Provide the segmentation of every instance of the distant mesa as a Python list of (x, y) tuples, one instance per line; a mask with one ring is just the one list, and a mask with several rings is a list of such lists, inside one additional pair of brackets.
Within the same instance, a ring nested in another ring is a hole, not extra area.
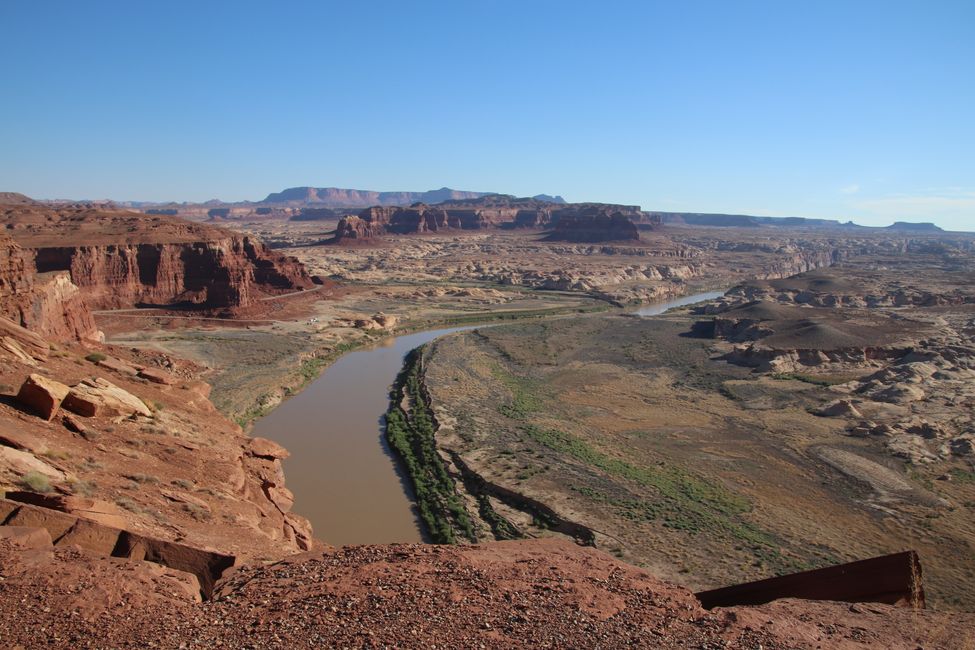
[[(317, 207), (340, 208), (364, 208), (376, 206), (407, 206), (421, 203), (426, 205), (480, 198), (492, 195), (493, 193), (457, 190), (445, 187), (439, 189), (424, 191), (384, 191), (364, 190), (330, 187), (323, 188), (303, 186), (285, 189), (283, 191), (269, 194), (261, 203), (268, 204), (296, 206), (307, 205)], [(565, 203), (564, 197), (540, 194), (531, 198), (550, 203)]]
[(594, 206), (585, 208), (575, 213), (563, 214), (556, 222), (553, 230), (546, 238), (551, 241), (586, 242), (593, 243), (615, 241), (640, 241), (640, 235), (636, 223), (628, 216), (622, 212)]
[(552, 203), (563, 204), (567, 203), (563, 197), (559, 195), (554, 196), (545, 194), (539, 194), (532, 197), (534, 200), (547, 202)]
[(478, 198), (487, 194), (483, 192), (459, 191), (444, 187), (440, 189), (420, 192), (404, 191), (400, 192), (361, 190), (330, 187), (325, 188), (305, 187), (287, 188), (280, 192), (269, 194), (261, 203), (269, 204), (314, 205), (324, 207), (339, 207), (402, 206), (417, 203), (433, 204), (451, 200)]
[(554, 241), (589, 242), (620, 241), (639, 241), (639, 228), (652, 229), (660, 225), (660, 220), (634, 206), (588, 203), (573, 204), (548, 202), (533, 198), (518, 198), (508, 195), (490, 194), (482, 197), (445, 202), (435, 205), (417, 203), (407, 207), (373, 206), (356, 215), (343, 218), (338, 225), (333, 243), (365, 242), (388, 234), (407, 235), (453, 230), (516, 229), (550, 229), (547, 239)]
[(887, 230), (917, 232), (944, 232), (943, 229), (931, 222), (917, 223), (904, 222), (898, 221), (886, 227)]
[(817, 228), (828, 228), (859, 229), (866, 227), (856, 225), (851, 220), (844, 223), (837, 220), (800, 217), (772, 217), (738, 214), (659, 212), (649, 213), (660, 218), (664, 224), (716, 227), (735, 227), (756, 228), (760, 227)]

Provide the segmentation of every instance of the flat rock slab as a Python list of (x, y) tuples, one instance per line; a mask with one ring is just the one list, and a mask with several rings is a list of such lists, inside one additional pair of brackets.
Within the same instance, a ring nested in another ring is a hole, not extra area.
[(78, 384), (71, 388), (63, 404), (64, 408), (84, 417), (100, 417), (129, 416), (135, 414), (151, 417), (152, 413), (143, 401), (137, 397), (102, 378), (84, 379)]

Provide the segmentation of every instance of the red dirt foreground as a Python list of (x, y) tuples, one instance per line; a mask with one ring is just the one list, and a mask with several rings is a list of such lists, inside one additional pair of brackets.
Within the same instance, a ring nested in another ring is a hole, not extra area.
[(74, 548), (54, 548), (32, 529), (8, 528), (7, 539), (0, 538), (0, 647), (237, 648), (393, 647), (490, 648), (523, 647), (766, 648), (968, 648), (975, 642), (975, 615), (938, 613), (880, 605), (784, 600), (759, 607), (704, 610), (688, 590), (659, 580), (643, 570), (620, 563), (602, 552), (555, 540), (502, 542), (470, 547), (409, 545), (347, 547), (336, 551), (301, 554), (270, 565), (247, 565), (229, 571), (217, 584), (213, 600), (201, 603), (178, 571), (145, 562), (99, 557)]

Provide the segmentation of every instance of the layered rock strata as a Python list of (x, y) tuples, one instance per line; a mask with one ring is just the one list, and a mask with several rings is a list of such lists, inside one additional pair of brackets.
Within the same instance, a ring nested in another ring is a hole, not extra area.
[[(264, 296), (310, 288), (314, 284), (298, 261), (272, 252), (259, 240), (216, 227), (187, 222), (177, 218), (89, 208), (52, 208), (2, 208), (0, 215), (12, 238), (20, 247), (18, 255), (0, 259), (0, 267), (17, 267), (22, 275), (66, 274), (93, 308), (118, 308), (139, 305), (169, 306), (182, 304), (207, 309), (231, 309), (253, 306)], [(67, 285), (55, 275), (54, 285), (46, 290), (69, 301)]]
[[(437, 232), (448, 230), (481, 230), (493, 228), (555, 228), (552, 239), (579, 242), (596, 242), (620, 240), (639, 240), (636, 222), (650, 229), (660, 224), (659, 220), (641, 211), (639, 206), (629, 206), (587, 203), (583, 204), (566, 204), (550, 203), (529, 199), (502, 201), (492, 199), (439, 204), (432, 206), (418, 204), (408, 207), (374, 207), (364, 210), (357, 216), (346, 217), (339, 222), (334, 241), (340, 243), (344, 241), (374, 239), (387, 234), (415, 234)], [(557, 225), (564, 219), (567, 225), (561, 227)]]

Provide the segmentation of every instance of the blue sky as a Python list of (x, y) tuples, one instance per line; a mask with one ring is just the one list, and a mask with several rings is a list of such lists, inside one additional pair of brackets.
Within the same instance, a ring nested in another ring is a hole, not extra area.
[(881, 225), (896, 220), (932, 220), (946, 227), (975, 229), (975, 1), (914, 2), (851, 0), (840, 2), (724, 1), (612, 2), (454, 0), (450, 2), (64, 2), (4, 0), (0, 6), (0, 188), (43, 198), (101, 198), (153, 200), (257, 199), (287, 186), (310, 185), (385, 190), (424, 190), (442, 186), (519, 194), (560, 193), (568, 199), (637, 203), (646, 209), (831, 217)]

